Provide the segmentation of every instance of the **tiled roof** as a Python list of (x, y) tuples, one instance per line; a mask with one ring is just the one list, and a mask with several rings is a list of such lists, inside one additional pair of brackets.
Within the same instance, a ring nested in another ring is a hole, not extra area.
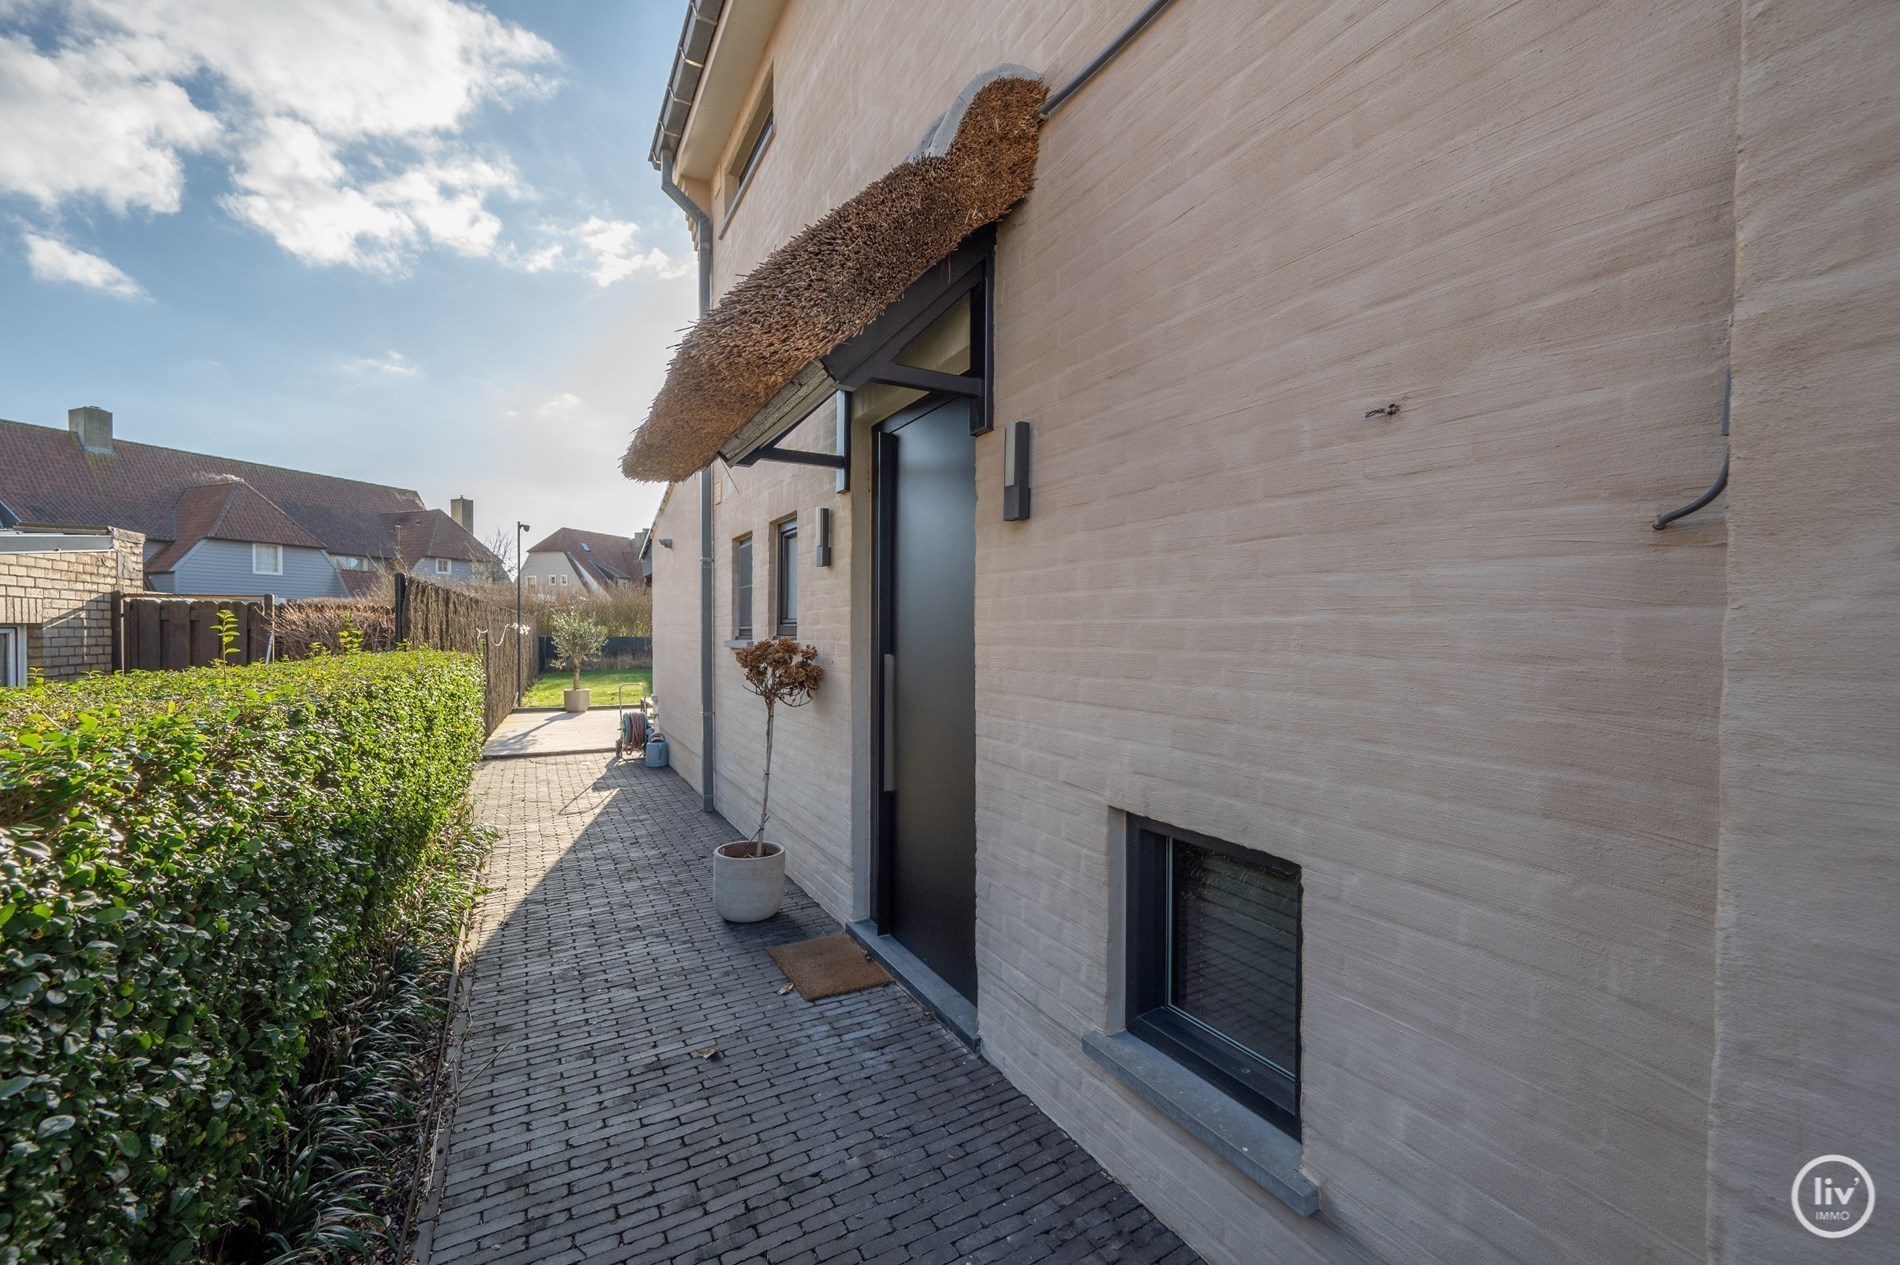
[(642, 583), (646, 571), (639, 556), (647, 534), (644, 530), (631, 537), (561, 528), (531, 547), (529, 553), (560, 553), (566, 557), (575, 570), (605, 588), (614, 588), (622, 579), (631, 584)]
[(393, 560), (398, 556), (394, 534), (384, 516), (425, 510), (416, 491), (114, 439), (112, 454), (85, 453), (69, 430), (0, 420), (0, 498), (25, 524), (113, 526), (141, 532), (156, 541), (175, 541), (175, 515), (183, 492), (221, 479), (239, 478), (332, 553)]
[(500, 560), (449, 515), (440, 510), (431, 509), (384, 516), (397, 544), (397, 555), (404, 570), (412, 569), (423, 558), (444, 558), (469, 562), (477, 566), (500, 566)]
[(382, 573), (371, 570), (341, 569), (338, 573), (343, 581), (347, 593), (352, 597), (361, 597), (371, 592), (382, 577)]
[(168, 570), (199, 539), (214, 538), (315, 547), (411, 569), (423, 557), (440, 557), (497, 566), (500, 560), (449, 515), (424, 507), (419, 495), (411, 490), (114, 439), (112, 454), (85, 453), (69, 431), (0, 419), (0, 501), (24, 523), (49, 526), (113, 526), (141, 532), (151, 541), (172, 543), (149, 563), (150, 571)]
[(147, 563), (147, 572), (158, 573), (169, 571), (199, 542), (206, 539), (263, 543), (321, 549), (324, 544), (289, 518), (277, 506), (242, 480), (227, 480), (190, 487), (178, 497), (171, 543)]

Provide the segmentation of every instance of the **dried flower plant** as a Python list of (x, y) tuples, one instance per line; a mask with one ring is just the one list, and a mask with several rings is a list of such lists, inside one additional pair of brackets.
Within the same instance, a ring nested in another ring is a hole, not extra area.
[(763, 855), (762, 842), (769, 814), (769, 790), (775, 713), (778, 706), (797, 707), (805, 705), (824, 678), (825, 670), (814, 662), (818, 653), (816, 646), (801, 645), (793, 638), (781, 637), (736, 648), (733, 653), (744, 674), (746, 688), (763, 699), (766, 707), (765, 762), (759, 825), (750, 839), (753, 856)]

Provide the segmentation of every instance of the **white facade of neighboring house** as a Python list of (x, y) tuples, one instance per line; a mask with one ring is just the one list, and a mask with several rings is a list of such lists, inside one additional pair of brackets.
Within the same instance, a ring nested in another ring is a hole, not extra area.
[(596, 594), (650, 585), (650, 563), (644, 556), (647, 532), (641, 531), (630, 537), (562, 528), (535, 544), (525, 555), (521, 570), (524, 591), (536, 597), (558, 597), (582, 592)]
[(543, 551), (527, 553), (522, 566), (523, 586), (531, 593), (543, 595), (589, 590), (590, 584), (569, 561), (564, 553)]

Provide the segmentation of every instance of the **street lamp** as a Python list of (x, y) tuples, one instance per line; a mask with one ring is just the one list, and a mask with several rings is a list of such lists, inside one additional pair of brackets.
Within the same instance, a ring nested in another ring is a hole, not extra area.
[(516, 521), (517, 580), (516, 629), (517, 640), (516, 663), (517, 688), (515, 705), (519, 706), (525, 689), (525, 683), (522, 677), (522, 666), (521, 639), (526, 636), (523, 618), (522, 597), (523, 573), (522, 538), (524, 533), (531, 529), (526, 523)]

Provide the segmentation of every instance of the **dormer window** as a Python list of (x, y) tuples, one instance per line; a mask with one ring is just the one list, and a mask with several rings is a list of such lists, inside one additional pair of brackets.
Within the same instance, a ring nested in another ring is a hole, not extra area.
[(252, 547), (253, 574), (264, 575), (281, 576), (283, 572), (283, 557), (282, 546), (275, 544), (254, 543)]

